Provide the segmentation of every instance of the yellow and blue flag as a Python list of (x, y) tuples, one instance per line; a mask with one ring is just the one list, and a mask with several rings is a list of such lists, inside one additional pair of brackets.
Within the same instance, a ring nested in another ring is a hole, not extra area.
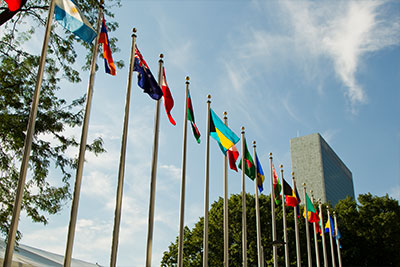
[(211, 108), (210, 111), (210, 136), (214, 138), (218, 143), (221, 150), (225, 155), (227, 151), (228, 150), (240, 140), (240, 138), (230, 129), (229, 129), (215, 113)]
[(70, 31), (75, 35), (87, 43), (91, 43), (97, 35), (95, 30), (87, 19), (80, 11), (76, 3), (72, 0), (55, 0), (55, 19), (61, 23), (62, 23), (63, 27)]
[(334, 234), (333, 220), (331, 216), (329, 214), (329, 216), (325, 225), (325, 233), (327, 233), (331, 232), (332, 237), (336, 236)]
[(265, 179), (264, 173), (262, 167), (258, 158), (258, 156), (256, 153), (257, 172), (257, 185), (260, 192), (260, 194), (263, 190), (263, 183)]

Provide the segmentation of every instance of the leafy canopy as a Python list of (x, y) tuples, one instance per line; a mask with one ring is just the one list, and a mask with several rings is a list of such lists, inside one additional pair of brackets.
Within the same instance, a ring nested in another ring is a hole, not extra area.
[[(67, 152), (70, 148), (78, 146), (78, 141), (72, 136), (66, 134), (65, 129), (81, 126), (84, 112), (85, 95), (69, 102), (59, 96), (61, 82), (74, 84), (81, 82), (79, 71), (75, 65), (81, 64), (83, 70), (89, 70), (89, 60), (92, 54), (92, 46), (79, 40), (71, 33), (66, 31), (53, 19), (52, 27), (41, 90), (34, 136), (29, 164), (29, 170), (23, 198), (22, 208), (34, 222), (48, 223), (48, 215), (59, 212), (67, 200), (71, 198), (69, 180), (77, 164), (76, 156), (70, 157)], [(23, 5), (20, 10), (4, 21), (0, 28), (0, 184), (0, 231), (3, 235), (7, 235), (11, 219), (22, 156), (26, 130), (36, 79), (41, 50), (41, 46), (32, 46), (34, 39), (44, 40), (43, 34), (48, 13), (49, 1), (37, 0), (22, 1)], [(98, 2), (93, 0), (79, 1), (79, 6), (92, 25), (96, 25), (98, 10)], [(117, 23), (112, 21), (113, 15), (111, 7), (120, 6), (120, 0), (108, 0), (104, 11), (107, 21), (108, 31), (113, 31), (118, 27)], [(100, 137), (87, 145), (87, 150), (97, 154), (104, 152), (103, 141)], [(78, 46), (83, 46), (86, 50), (86, 60), (77, 62), (78, 54), (74, 49)], [(111, 37), (110, 42), (113, 52), (118, 51), (115, 44), (117, 39)], [(3, 3), (0, 9), (0, 16), (3, 20), (7, 8)], [(123, 61), (115, 61), (117, 67), (123, 67)], [(50, 174), (49, 169), (55, 169)], [(19, 239), (22, 233), (18, 233)]]

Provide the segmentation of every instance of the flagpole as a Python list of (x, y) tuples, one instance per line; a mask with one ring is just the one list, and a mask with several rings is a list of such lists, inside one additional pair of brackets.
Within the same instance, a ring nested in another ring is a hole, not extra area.
[(310, 240), (309, 232), (308, 217), (307, 199), (306, 198), (306, 185), (307, 184), (303, 183), (304, 193), (305, 209), (306, 213), (305, 218), (306, 229), (307, 245), (308, 264), (308, 267), (311, 267), (312, 265), (311, 251)]
[[(300, 244), (300, 240), (299, 227), (297, 223), (297, 206), (295, 207), (293, 207), (294, 221), (294, 225), (296, 236), (296, 253), (297, 263), (297, 267), (301, 267), (301, 263)], [(294, 178), (294, 172), (292, 172), (292, 178), (293, 190), (295, 190), (295, 195), (296, 193), (296, 182)], [(297, 204), (298, 206), (298, 203)]]
[(273, 253), (274, 267), (278, 267), (277, 254), (277, 246), (273, 243), (277, 241), (276, 235), (276, 230), (275, 211), (275, 197), (273, 183), (273, 173), (272, 153), (270, 153), (269, 156), (270, 161), (271, 177), (271, 202), (272, 222), (272, 229), (273, 249)]
[(69, 267), (71, 264), (72, 252), (77, 219), (77, 214), (78, 210), (80, 193), (82, 178), (86, 147), (91, 106), (93, 94), (94, 81), (96, 69), (96, 63), (98, 51), (101, 22), (101, 19), (103, 15), (103, 8), (104, 0), (101, 0), (99, 7), (99, 11), (97, 21), (97, 26), (96, 31), (97, 35), (95, 39), (95, 44), (93, 48), (93, 53), (91, 63), (89, 82), (87, 94), (86, 99), (86, 103), (84, 119), (82, 130), (79, 154), (74, 191), (72, 203), (66, 248), (64, 262), (64, 267)]
[(125, 167), (126, 151), (129, 119), (130, 101), (131, 94), (132, 76), (135, 58), (136, 28), (133, 28), (132, 32), (132, 40), (129, 69), (127, 90), (126, 95), (126, 99), (124, 121), (122, 140), (120, 156), (120, 160), (118, 176), (118, 181), (116, 199), (116, 203), (114, 219), (113, 237), (112, 244), (110, 263), (110, 267), (116, 267), (118, 245), (119, 239), (119, 235), (121, 216), (122, 201)]
[[(152, 165), (151, 177), (150, 194), (148, 224), (147, 246), (146, 251), (146, 267), (151, 267), (152, 247), (153, 239), (154, 217), (156, 185), (157, 162), (158, 152), (159, 121), (160, 105), (160, 100), (156, 100), (156, 106), (154, 128), (154, 140), (153, 144)], [(162, 81), (163, 54), (160, 54), (159, 67), (158, 84), (161, 85)]]
[[(317, 232), (317, 222), (315, 222), (313, 223), (314, 233), (315, 249), (316, 257), (316, 261), (317, 267), (320, 267), (319, 249), (318, 245)], [(311, 197), (311, 201), (314, 205), (313, 193), (312, 189), (311, 191), (310, 189)]]
[[(301, 258), (300, 245), (299, 234), (297, 212), (296, 213), (297, 207), (294, 207), (294, 214), (295, 228), (296, 246), (297, 265), (297, 267), (301, 267)], [(296, 185), (295, 181), (294, 172), (292, 172), (292, 178), (293, 190), (296, 190)]]
[(184, 120), (183, 127), (184, 125), (183, 138), (183, 143), (182, 162), (182, 166), (181, 189), (180, 212), (179, 238), (178, 251), (178, 267), (183, 267), (183, 249), (184, 227), (184, 219), (185, 199), (185, 195), (186, 173), (186, 161), (187, 139), (187, 115), (188, 103), (189, 81), (189, 75), (186, 78), (185, 101)]
[(319, 208), (320, 212), (321, 228), (322, 226), (321, 232), (323, 248), (324, 264), (325, 267), (329, 266), (328, 265), (328, 261), (326, 247), (325, 236), (324, 223), (322, 210), (322, 206), (321, 199), (319, 199)]
[[(229, 266), (229, 251), (228, 253), (229, 245), (229, 223), (228, 208), (229, 210), (228, 203), (228, 178), (227, 157), (227, 152), (224, 157), (224, 266), (227, 267)], [(227, 112), (224, 112), (224, 121), (226, 126), (228, 126), (228, 123)]]
[(340, 243), (338, 233), (337, 220), (336, 213), (334, 210), (333, 215), (334, 215), (335, 231), (336, 241), (337, 247), (338, 259), (339, 267), (342, 267), (342, 261), (341, 256)]
[(209, 152), (210, 130), (210, 113), (211, 95), (207, 95), (207, 111), (208, 109), (207, 116), (207, 122), (206, 151), (206, 163), (205, 178), (205, 182), (204, 215), (204, 220), (203, 241), (203, 267), (207, 267), (208, 265), (208, 219), (209, 197), (209, 164), (210, 166), (209, 157)]
[(258, 267), (262, 267), (262, 255), (261, 234), (260, 213), (259, 199), (258, 188), (258, 178), (259, 180), (258, 173), (258, 166), (256, 150), (256, 141), (253, 141), (254, 156), (255, 168), (255, 181), (254, 179), (255, 185), (255, 195), (256, 215), (256, 223), (257, 235), (258, 263)]
[(332, 265), (334, 267), (336, 267), (335, 256), (334, 252), (334, 248), (332, 234), (332, 227), (331, 223), (330, 218), (329, 206), (327, 206), (327, 212), (328, 216), (327, 220), (329, 220), (329, 231), (330, 243), (331, 249)]
[(245, 131), (245, 127), (242, 127), (241, 131), (242, 145), (242, 259), (243, 267), (247, 267), (247, 235), (246, 214), (246, 201), (245, 182), (245, 153), (245, 145), (246, 147), (245, 140), (245, 135), (244, 137)]
[(23, 157), (21, 161), (21, 165), (17, 189), (16, 190), (16, 196), (14, 204), (12, 219), (8, 235), (8, 239), (4, 259), (4, 266), (11, 266), (19, 220), (23, 197), (23, 193), (25, 184), (28, 165), (34, 133), (40, 93), (43, 76), (48, 45), (51, 29), (51, 25), (54, 12), (55, 1), (51, 0), (46, 25), (46, 29), (42, 48), (36, 83), (31, 106), (25, 139)]
[[(285, 256), (285, 266), (288, 267), (289, 267), (290, 263), (289, 262), (289, 249), (287, 237), (287, 230), (286, 219), (286, 215), (285, 200), (284, 193), (282, 193), (282, 202), (283, 220), (284, 238)], [(284, 170), (283, 169), (283, 165), (280, 165), (281, 171), (281, 177), (282, 183), (283, 185), (283, 181), (284, 177), (283, 174)]]

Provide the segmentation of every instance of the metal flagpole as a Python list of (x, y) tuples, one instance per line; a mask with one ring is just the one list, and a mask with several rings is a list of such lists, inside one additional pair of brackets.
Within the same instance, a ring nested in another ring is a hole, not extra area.
[[(316, 261), (317, 267), (320, 267), (319, 249), (318, 245), (317, 232), (317, 222), (315, 222), (313, 223), (314, 233), (315, 249), (316, 257)], [(311, 201), (314, 205), (313, 193), (312, 189), (310, 192), (311, 194)]]
[(324, 223), (322, 209), (322, 204), (320, 198), (319, 200), (319, 204), (320, 218), (322, 227), (321, 232), (323, 248), (324, 264), (325, 267), (328, 267), (328, 261), (326, 247), (325, 237), (324, 230)]
[(110, 267), (116, 267), (118, 245), (119, 239), (119, 235), (121, 216), (123, 189), (125, 166), (126, 152), (128, 129), (129, 116), (130, 104), (131, 90), (132, 80), (132, 76), (135, 58), (136, 28), (133, 28), (132, 40), (129, 69), (127, 90), (126, 95), (126, 99), (124, 121), (122, 140), (121, 147), (120, 160), (118, 176), (118, 181), (116, 199), (116, 205), (114, 219), (113, 237), (112, 244), (110, 263)]
[(261, 235), (260, 212), (259, 200), (258, 187), (258, 178), (259, 180), (258, 173), (257, 169), (258, 167), (256, 149), (256, 143), (254, 140), (253, 142), (254, 155), (255, 171), (255, 180), (254, 178), (255, 186), (255, 195), (256, 215), (256, 223), (257, 235), (258, 263), (258, 267), (262, 267), (262, 254)]
[(306, 212), (305, 220), (306, 228), (307, 246), (308, 263), (308, 267), (311, 267), (312, 265), (311, 251), (310, 240), (309, 232), (308, 217), (307, 199), (306, 198), (306, 185), (307, 184), (303, 183), (304, 193), (305, 210)]
[[(294, 214), (295, 228), (296, 246), (297, 265), (297, 267), (301, 267), (301, 259), (300, 246), (299, 233), (297, 216), (296, 209), (298, 208), (294, 207)], [(297, 189), (296, 188), (296, 184), (295, 181), (294, 172), (292, 172), (292, 180), (293, 190)]]
[(103, 8), (104, 0), (101, 0), (99, 7), (99, 11), (97, 21), (97, 26), (96, 31), (97, 35), (95, 39), (95, 44), (93, 48), (93, 54), (92, 56), (90, 73), (88, 89), (86, 99), (86, 103), (84, 119), (82, 130), (79, 154), (78, 164), (75, 183), (74, 192), (72, 203), (66, 248), (64, 262), (64, 267), (69, 267), (71, 264), (72, 253), (77, 217), (82, 177), (84, 162), (87, 140), (89, 122), (92, 99), (93, 95), (93, 91), (96, 68), (96, 63), (99, 45), (99, 40), (101, 25), (101, 19), (103, 15)]
[(276, 230), (275, 211), (275, 197), (273, 183), (273, 178), (272, 157), (272, 153), (270, 153), (269, 156), (270, 161), (271, 179), (271, 201), (272, 221), (272, 229), (273, 249), (273, 253), (274, 267), (276, 267), (278, 266), (277, 255), (277, 246), (275, 243), (277, 240), (276, 235)]
[(333, 214), (334, 216), (335, 230), (335, 234), (337, 247), (338, 259), (339, 267), (342, 267), (342, 261), (341, 256), (340, 243), (338, 233), (337, 220), (336, 213), (334, 210)]
[(247, 235), (246, 214), (246, 201), (245, 182), (245, 161), (244, 163), (245, 157), (245, 146), (246, 146), (244, 133), (245, 135), (245, 129), (246, 128), (242, 127), (241, 135), (242, 141), (242, 259), (243, 267), (247, 267)]
[[(224, 266), (227, 267), (229, 266), (229, 251), (228, 253), (229, 245), (229, 229), (228, 208), (229, 210), (228, 203), (228, 175), (227, 158), (227, 154), (225, 154), (224, 159)], [(224, 121), (226, 126), (228, 126), (228, 123), (227, 112), (224, 112)]]
[(205, 181), (205, 197), (204, 202), (204, 221), (203, 242), (203, 267), (207, 267), (208, 265), (208, 220), (209, 198), (209, 152), (210, 130), (210, 113), (211, 95), (208, 95), (207, 98), (207, 122), (206, 151), (206, 160)]
[(183, 135), (183, 141), (182, 162), (182, 166), (181, 189), (180, 212), (179, 234), (178, 253), (178, 267), (183, 267), (183, 248), (184, 242), (183, 244), (184, 234), (184, 219), (185, 199), (185, 195), (186, 173), (186, 161), (187, 139), (187, 115), (188, 103), (189, 81), (189, 77), (187, 75), (185, 85), (186, 83), (185, 96), (184, 122), (183, 124), (184, 128)]
[[(152, 166), (151, 174), (150, 197), (148, 222), (147, 248), (146, 251), (146, 267), (151, 267), (152, 247), (153, 238), (154, 218), (155, 201), (156, 181), (157, 166), (158, 148), (159, 124), (159, 120), (160, 100), (156, 100), (156, 106), (154, 128), (154, 141), (153, 145)], [(163, 54), (160, 54), (159, 64), (158, 83), (160, 85), (162, 84), (162, 80)]]
[[(289, 249), (287, 237), (287, 232), (286, 217), (285, 200), (284, 193), (282, 193), (282, 202), (283, 220), (284, 238), (285, 256), (285, 266), (288, 267), (289, 267), (290, 263), (289, 262)], [(283, 169), (283, 165), (280, 165), (281, 171), (281, 177), (282, 185), (284, 184), (283, 181), (284, 177), (283, 174), (284, 170)]]
[[(334, 248), (332, 234), (332, 228), (333, 226), (331, 225), (331, 221), (329, 221), (329, 231), (330, 243), (331, 249), (332, 265), (334, 267), (336, 267), (335, 256), (334, 252)], [(330, 220), (330, 217), (329, 206), (327, 206), (327, 212), (328, 216), (327, 220)]]
[(25, 184), (27, 171), (33, 136), (35, 129), (35, 125), (40, 93), (48, 45), (49, 38), (50, 36), (52, 19), (54, 14), (54, 0), (51, 0), (46, 25), (46, 29), (41, 54), (37, 77), (36, 84), (31, 107), (24, 146), (23, 158), (22, 158), (18, 184), (16, 191), (16, 196), (14, 204), (12, 219), (8, 235), (8, 239), (4, 259), (4, 266), (11, 266), (19, 220), (23, 196), (23, 192)]

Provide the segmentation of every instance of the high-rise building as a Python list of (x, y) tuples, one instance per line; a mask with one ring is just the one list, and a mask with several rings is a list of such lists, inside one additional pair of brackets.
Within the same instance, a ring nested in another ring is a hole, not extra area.
[(330, 202), (333, 206), (337, 204), (339, 200), (343, 199), (349, 196), (355, 198), (352, 174), (351, 172), (333, 150), (322, 137), (319, 133), (309, 135), (290, 139), (290, 144), (292, 167), (296, 181), (296, 185), (303, 203), (303, 183), (306, 183), (307, 194), (310, 196), (310, 190), (313, 190), (314, 200), (320, 199), (324, 203)]

